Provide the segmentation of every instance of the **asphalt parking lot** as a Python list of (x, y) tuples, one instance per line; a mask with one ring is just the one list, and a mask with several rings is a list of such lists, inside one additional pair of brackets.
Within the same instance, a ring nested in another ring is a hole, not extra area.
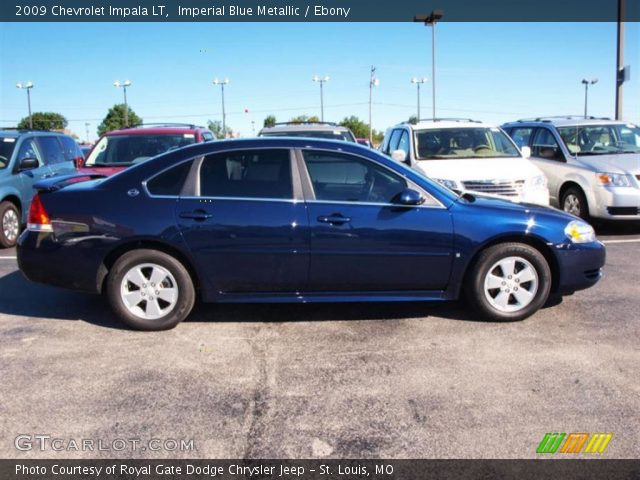
[[(379, 304), (198, 306), (191, 320), (166, 333), (138, 333), (123, 328), (101, 298), (28, 283), (17, 269), (14, 250), (0, 250), (0, 432), (0, 458), (191, 457), (214, 458), (260, 457), (271, 458), (349, 457), (354, 458), (534, 458), (536, 447), (546, 432), (612, 432), (614, 436), (603, 456), (607, 458), (640, 458), (640, 344), (640, 225), (600, 228), (600, 237), (607, 245), (606, 277), (593, 289), (578, 293), (522, 322), (499, 324), (475, 321), (473, 313), (459, 304)], [(195, 450), (186, 452), (112, 451), (18, 451), (13, 439), (20, 434), (43, 434), (66, 439), (193, 439)]]

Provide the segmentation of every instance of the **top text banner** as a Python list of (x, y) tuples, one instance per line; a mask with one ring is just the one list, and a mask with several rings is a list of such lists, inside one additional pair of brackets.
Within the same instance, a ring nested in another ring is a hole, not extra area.
[(441, 11), (443, 15), (439, 21), (454, 22), (614, 22), (618, 20), (620, 4), (622, 4), (623, 20), (631, 22), (640, 21), (640, 0), (292, 0), (286, 1), (274, 0), (107, 0), (4, 0), (0, 4), (0, 21), (7, 22), (246, 22), (411, 22), (417, 14), (429, 15), (432, 11)]

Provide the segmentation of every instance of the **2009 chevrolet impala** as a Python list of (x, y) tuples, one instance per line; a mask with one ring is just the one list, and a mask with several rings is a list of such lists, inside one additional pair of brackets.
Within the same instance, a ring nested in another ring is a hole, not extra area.
[(18, 258), (21, 271), (33, 281), (107, 295), (113, 310), (131, 327), (148, 330), (170, 329), (188, 316), (197, 298), (207, 302), (318, 302), (452, 300), (464, 293), (480, 316), (494, 320), (519, 320), (531, 315), (544, 305), (550, 294), (565, 294), (594, 285), (601, 277), (605, 258), (604, 246), (596, 240), (593, 228), (576, 217), (553, 209), (468, 193), (457, 194), (370, 149), (343, 142), (298, 138), (268, 138), (199, 144), (165, 154), (110, 177), (79, 182), (70, 176), (41, 181), (31, 207), (28, 226), (19, 239)]

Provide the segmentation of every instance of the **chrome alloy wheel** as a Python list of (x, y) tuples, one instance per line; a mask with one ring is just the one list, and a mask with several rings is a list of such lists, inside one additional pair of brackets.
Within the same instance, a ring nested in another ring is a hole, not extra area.
[(177, 303), (179, 291), (175, 278), (167, 269), (159, 265), (151, 263), (135, 265), (124, 276), (120, 288), (121, 303), (134, 315), (145, 320), (152, 320), (162, 318), (171, 312)]
[(539, 282), (537, 271), (529, 261), (521, 257), (513, 256), (499, 260), (489, 270), (484, 279), (484, 292), (487, 300), (496, 310), (509, 313), (516, 312), (528, 306), (534, 299), (538, 290)]
[(18, 216), (15, 210), (9, 207), (5, 212), (2, 218), (2, 229), (5, 239), (9, 242), (14, 243), (19, 235), (19, 221)]
[(581, 210), (581, 204), (580, 200), (577, 195), (573, 194), (574, 193), (570, 193), (564, 198), (563, 210), (568, 213), (572, 214), (576, 216), (580, 216)]

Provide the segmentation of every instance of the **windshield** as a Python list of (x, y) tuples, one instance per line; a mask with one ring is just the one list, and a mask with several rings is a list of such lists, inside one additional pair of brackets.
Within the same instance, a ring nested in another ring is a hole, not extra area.
[(295, 137), (304, 137), (317, 138), (346, 141), (355, 143), (355, 139), (350, 131), (344, 131), (334, 130), (330, 131), (324, 130), (310, 130), (306, 131), (300, 130), (294, 131), (272, 132), (263, 132), (261, 136)]
[(165, 152), (195, 143), (195, 134), (137, 134), (135, 135), (123, 135), (105, 136), (99, 141), (88, 157), (85, 166), (126, 166), (141, 162)]
[(419, 160), (440, 159), (461, 159), (495, 157), (520, 157), (518, 150), (505, 134), (496, 127), (480, 127), (476, 128), (448, 128), (421, 130), (415, 130), (415, 137), (416, 155)]
[(640, 128), (631, 124), (611, 124), (607, 125), (584, 125), (568, 127), (558, 127), (558, 131), (567, 148), (572, 154), (580, 156), (587, 155), (597, 155), (627, 153), (640, 153)]
[(0, 169), (3, 169), (7, 167), (11, 158), (14, 148), (16, 140), (14, 137), (5, 137), (0, 139)]

